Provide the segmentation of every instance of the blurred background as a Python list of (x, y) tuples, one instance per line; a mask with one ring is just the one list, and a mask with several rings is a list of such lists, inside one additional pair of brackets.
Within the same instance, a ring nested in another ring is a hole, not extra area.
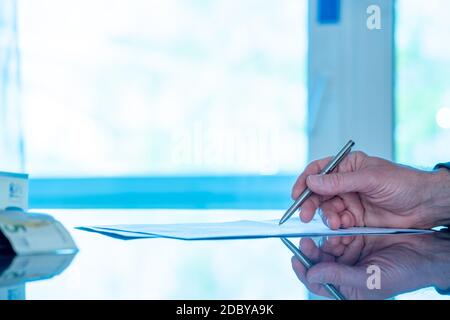
[(135, 0), (129, 1), (55, 1), (18, 1), (17, 12), (20, 39), (23, 91), (23, 123), (26, 142), (25, 167), (37, 177), (161, 175), (274, 174), (296, 172), (305, 160), (304, 116), (306, 99), (305, 88), (306, 44), (306, 1), (231, 1)]
[[(18, 101), (2, 103), (1, 108), (9, 127), (14, 126), (14, 136), (6, 126), (2, 154), (15, 154), (13, 161), (1, 156), (2, 168), (29, 172), (36, 183), (31, 184), (31, 207), (161, 207), (168, 203), (159, 193), (173, 192), (174, 183), (180, 187), (179, 204), (168, 204), (177, 207), (210, 207), (257, 206), (256, 191), (242, 200), (241, 184), (258, 186), (259, 177), (274, 177), (272, 185), (283, 193), (269, 197), (264, 207), (284, 206), (289, 200), (285, 193), (293, 177), (307, 161), (305, 127), (306, 95), (307, 3), (299, 0), (239, 1), (220, 0), (210, 1), (154, 0), (110, 1), (2, 0), (4, 55), (1, 66), (5, 69), (1, 89), (15, 95)], [(102, 188), (109, 199), (92, 201), (82, 192), (98, 192)], [(210, 177), (230, 176), (227, 188)], [(108, 178), (103, 186), (98, 188), (96, 178)], [(226, 189), (206, 198), (215, 188)]]
[[(310, 58), (329, 53), (342, 57), (361, 47), (357, 40), (346, 48), (350, 51), (322, 50), (313, 42), (311, 5), (315, 0), (114, 0), (0, 0), (0, 171), (27, 171), (31, 176), (31, 208), (127, 208), (284, 209), (290, 202), (290, 188), (296, 176), (316, 153), (310, 152), (312, 122), (317, 121), (311, 114), (311, 82), (307, 78), (315, 70), (308, 64)], [(394, 90), (391, 112), (377, 129), (388, 134), (390, 141), (371, 141), (378, 144), (392, 143), (393, 147), (381, 155), (403, 163), (429, 169), (439, 162), (450, 161), (450, 21), (450, 2), (446, 0), (376, 0), (390, 9), (388, 36), (380, 40), (394, 44), (392, 63), (372, 62), (394, 82), (386, 82), (383, 89)], [(345, 9), (358, 1), (343, 0), (341, 19), (349, 18)], [(328, 154), (334, 153), (342, 145), (326, 148)], [(314, 144), (327, 146), (328, 139), (322, 138)], [(340, 4), (337, 0), (316, 0), (321, 3)], [(366, 12), (354, 16), (365, 21)], [(343, 70), (352, 67), (336, 61)], [(368, 109), (366, 121), (372, 120)], [(363, 94), (354, 89), (353, 95)], [(336, 102), (336, 108), (345, 107)]]
[[(231, 1), (227, 0), (166, 0), (105, 1), (1, 0), (0, 4), (1, 78), (0, 123), (0, 163), (2, 170), (25, 171), (42, 184), (35, 185), (35, 206), (48, 207), (56, 196), (52, 181), (67, 182), (75, 191), (88, 178), (179, 177), (192, 178), (196, 185), (203, 184), (200, 178), (234, 176), (239, 183), (228, 182), (236, 191), (242, 183), (251, 185), (265, 176), (276, 187), (287, 188), (308, 161), (308, 93), (308, 2), (304, 0)], [(395, 103), (392, 159), (400, 162), (427, 168), (450, 158), (450, 148), (446, 147), (450, 133), (450, 47), (445, 40), (450, 28), (446, 13), (450, 6), (446, 0), (400, 0), (391, 2), (395, 5)], [(285, 203), (279, 195), (266, 203), (270, 207), (282, 207)], [(70, 205), (62, 199), (55, 206)]]
[(442, 0), (423, 1), (419, 0), (397, 0), (397, 8), (396, 55), (397, 59), (396, 82), (396, 128), (394, 137), (396, 150), (395, 157), (397, 161), (426, 168), (432, 166), (436, 162), (450, 160), (450, 44), (448, 40), (450, 29), (450, 21), (447, 14), (450, 9), (450, 2)]

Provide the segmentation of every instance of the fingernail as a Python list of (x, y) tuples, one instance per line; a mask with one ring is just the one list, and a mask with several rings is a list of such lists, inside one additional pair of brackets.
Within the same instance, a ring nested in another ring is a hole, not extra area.
[(320, 184), (322, 179), (322, 176), (320, 175), (310, 175), (309, 177), (308, 175), (309, 182), (313, 184)]

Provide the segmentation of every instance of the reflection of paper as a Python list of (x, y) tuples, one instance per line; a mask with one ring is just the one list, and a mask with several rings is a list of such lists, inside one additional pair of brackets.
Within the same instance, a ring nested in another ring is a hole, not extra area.
[(317, 220), (309, 224), (304, 224), (298, 219), (292, 219), (280, 227), (277, 220), (269, 221), (241, 221), (218, 223), (198, 223), (149, 225), (151, 224), (139, 225), (122, 225), (106, 226), (84, 227), (79, 229), (100, 233), (124, 239), (161, 237), (188, 240), (228, 239), (247, 238), (286, 237), (294, 236), (298, 237), (303, 236), (324, 236), (343, 235), (366, 234), (420, 233), (431, 231), (404, 229), (361, 228), (344, 229), (333, 231), (329, 229)]
[(75, 256), (75, 252), (70, 254), (54, 254), (36, 255), (0, 257), (0, 287), (10, 286), (27, 283), (26, 282), (48, 279), (60, 274), (70, 265)]

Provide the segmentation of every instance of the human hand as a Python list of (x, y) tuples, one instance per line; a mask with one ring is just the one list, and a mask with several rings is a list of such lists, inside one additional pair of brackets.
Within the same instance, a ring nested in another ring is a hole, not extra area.
[[(450, 239), (441, 239), (433, 234), (420, 235), (382, 236), (376, 237), (370, 236), (334, 237), (326, 239), (319, 248), (311, 239), (305, 238), (300, 241), (300, 249), (315, 265), (308, 270), (294, 257), (292, 257), (292, 267), (297, 276), (311, 292), (320, 296), (331, 297), (322, 285), (327, 283), (332, 284), (348, 299), (386, 299), (399, 294), (433, 286), (442, 289), (448, 289), (450, 285), (449, 275), (450, 255)], [(379, 288), (369, 288), (368, 283), (369, 278), (368, 269), (371, 265), (379, 269)]]
[(330, 158), (315, 161), (308, 165), (304, 171), (298, 178), (292, 190), (292, 198), (296, 200), (307, 185), (314, 193), (302, 206), (300, 212), (300, 217), (303, 222), (310, 222), (318, 208), (325, 224), (332, 229), (369, 226), (374, 227), (409, 228), (429, 228), (450, 223), (450, 174), (445, 170), (427, 172), (396, 164), (380, 158), (370, 157), (361, 152), (353, 152), (348, 155), (338, 166), (333, 173), (326, 175), (319, 175), (320, 171), (326, 166)]

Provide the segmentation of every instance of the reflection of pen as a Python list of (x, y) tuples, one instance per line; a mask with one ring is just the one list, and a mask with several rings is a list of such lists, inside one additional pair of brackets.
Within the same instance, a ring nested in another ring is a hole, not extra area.
[[(355, 144), (351, 139), (344, 147), (326, 166), (320, 173), (320, 175), (325, 175), (331, 173), (339, 164), (350, 152), (352, 148)], [(286, 212), (279, 222), (279, 226), (280, 225), (284, 224), (303, 204), (313, 193), (307, 186), (299, 197)]]
[[(280, 238), (283, 243), (287, 246), (294, 255), (303, 265), (307, 270), (311, 268), (313, 264), (309, 259), (309, 258), (304, 255), (292, 242), (285, 238)], [(345, 300), (345, 298), (334, 285), (330, 284), (324, 284), (324, 286), (329, 293), (337, 300)]]

